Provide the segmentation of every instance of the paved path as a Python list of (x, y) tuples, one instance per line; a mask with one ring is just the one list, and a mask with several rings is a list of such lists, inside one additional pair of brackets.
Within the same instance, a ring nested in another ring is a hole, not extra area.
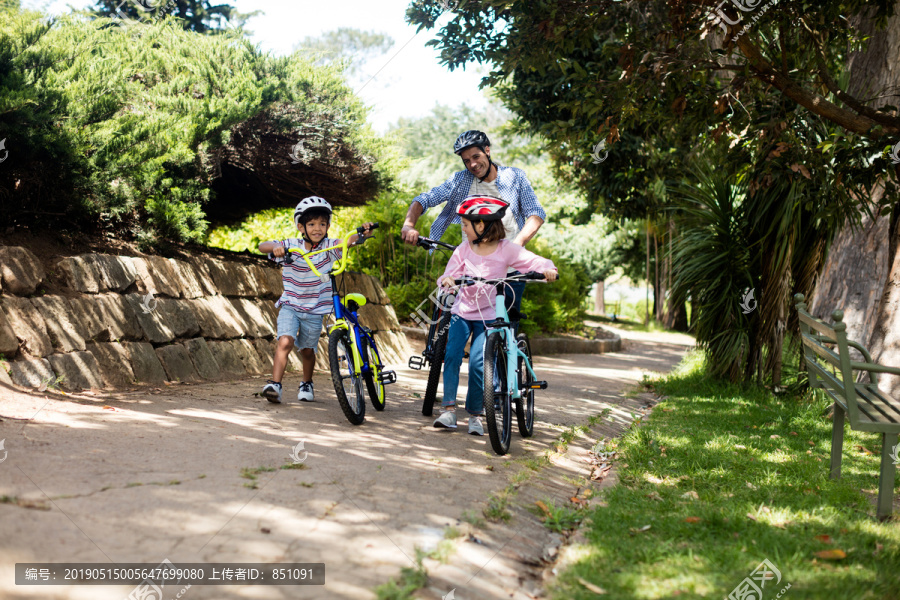
[[(425, 374), (398, 368), (400, 382), (388, 388), (388, 408), (380, 414), (369, 408), (365, 424), (354, 428), (343, 417), (325, 373), (316, 373), (318, 403), (273, 405), (252, 395), (264, 383), (262, 378), (229, 383), (169, 386), (137, 392), (72, 396), (18, 393), (0, 385), (0, 436), (9, 455), (0, 465), (0, 556), (0, 598), (121, 600), (134, 586), (15, 587), (13, 569), (16, 562), (176, 562), (325, 562), (326, 586), (194, 586), (181, 596), (188, 599), (372, 599), (374, 587), (397, 576), (401, 567), (410, 566), (415, 547), (434, 548), (448, 525), (457, 525), (464, 510), (479, 514), (489, 495), (507, 486), (511, 475), (524, 468), (522, 460), (543, 455), (566, 426), (580, 424), (609, 406), (621, 424), (629, 418), (622, 392), (650, 372), (667, 372), (681, 359), (690, 338), (642, 335), (628, 341), (623, 352), (607, 355), (569, 355), (536, 358), (538, 374), (548, 380), (551, 389), (539, 393), (534, 437), (527, 441), (515, 435), (510, 455), (501, 458), (492, 454), (488, 438), (433, 429), (420, 410)], [(478, 568), (460, 575), (457, 596), (463, 600), (462, 588), (490, 578), (496, 551), (470, 556)], [(303, 469), (284, 469), (293, 447), (303, 440), (307, 454)], [(275, 468), (257, 473), (255, 482), (242, 476), (242, 469)], [(433, 588), (416, 597), (441, 597)], [(296, 388), (296, 376), (285, 381), (288, 389)], [(494, 597), (492, 592), (479, 592), (479, 599)]]

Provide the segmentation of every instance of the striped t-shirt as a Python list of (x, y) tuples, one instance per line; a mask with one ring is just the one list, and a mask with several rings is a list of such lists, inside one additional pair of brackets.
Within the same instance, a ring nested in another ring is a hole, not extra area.
[[(278, 309), (284, 304), (297, 311), (320, 315), (327, 315), (333, 311), (332, 292), (329, 278), (324, 280), (316, 276), (302, 256), (296, 253), (290, 253), (293, 260), (293, 264), (284, 264), (284, 258), (276, 258), (273, 254), (269, 254), (270, 259), (282, 265), (283, 293), (275, 305)], [(324, 275), (332, 270), (334, 262), (342, 256), (342, 249), (336, 249), (309, 257), (317, 270)], [(276, 240), (272, 243), (281, 244), (286, 249), (293, 248), (306, 249), (303, 239), (291, 238), (283, 240)], [(324, 238), (314, 250), (340, 245), (341, 239)]]

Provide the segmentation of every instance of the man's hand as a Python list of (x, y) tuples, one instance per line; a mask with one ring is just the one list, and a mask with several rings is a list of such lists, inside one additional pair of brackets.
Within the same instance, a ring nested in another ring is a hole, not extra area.
[(558, 278), (558, 274), (556, 270), (547, 270), (543, 272), (543, 273), (545, 277), (548, 282), (554, 281)]
[(401, 230), (401, 236), (404, 242), (414, 245), (416, 244), (420, 235), (418, 231), (413, 227), (407, 226), (409, 225), (404, 225)]

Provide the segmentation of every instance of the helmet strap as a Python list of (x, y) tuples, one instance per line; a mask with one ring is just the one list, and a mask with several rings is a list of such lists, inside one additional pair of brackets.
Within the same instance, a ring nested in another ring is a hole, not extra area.
[(482, 183), (490, 176), (492, 168), (496, 168), (490, 157), (491, 156), (487, 154), (489, 162), (489, 166), (487, 171), (485, 177), (478, 181)]
[[(472, 241), (472, 245), (477, 245), (483, 242), (484, 237), (488, 230), (489, 226), (487, 221), (480, 221), (485, 225), (481, 233), (476, 235), (476, 239)], [(472, 221), (473, 225), (473, 229), (475, 228), (474, 221)]]

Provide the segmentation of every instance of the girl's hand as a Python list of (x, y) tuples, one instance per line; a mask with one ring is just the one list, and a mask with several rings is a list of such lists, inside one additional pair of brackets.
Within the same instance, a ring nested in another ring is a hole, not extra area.
[(444, 277), (441, 281), (441, 283), (442, 287), (449, 288), (454, 286), (455, 284), (454, 278), (448, 277)]
[(543, 273), (545, 277), (548, 282), (554, 281), (557, 279), (558, 273), (556, 270), (548, 270), (543, 272)]

